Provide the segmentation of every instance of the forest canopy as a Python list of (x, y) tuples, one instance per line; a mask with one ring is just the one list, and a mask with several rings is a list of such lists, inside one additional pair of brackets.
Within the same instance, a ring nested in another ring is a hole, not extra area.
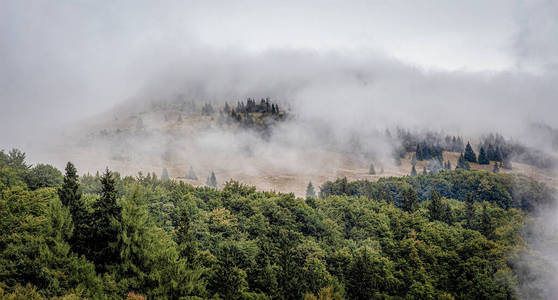
[(520, 298), (519, 287), (530, 284), (527, 272), (515, 254), (527, 250), (521, 232), (532, 207), (553, 202), (553, 191), (544, 185), (521, 176), (475, 171), (457, 170), (413, 177), (383, 178), (376, 182), (338, 180), (322, 184), (319, 198), (310, 193), (305, 199), (289, 194), (260, 191), (232, 180), (227, 182), (222, 189), (193, 186), (152, 176), (123, 177), (107, 168), (102, 174), (78, 176), (78, 167), (68, 162), (64, 174), (50, 165), (28, 165), (21, 151), (14, 150), (0, 153), (0, 298), (37, 299), (54, 297), (123, 299), (128, 298), (302, 299), (507, 299)]

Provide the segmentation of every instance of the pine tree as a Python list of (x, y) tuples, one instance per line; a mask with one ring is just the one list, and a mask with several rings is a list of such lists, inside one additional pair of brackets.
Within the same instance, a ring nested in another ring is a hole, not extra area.
[(217, 187), (217, 182), (216, 177), (214, 172), (212, 171), (210, 175), (211, 176), (208, 176), (206, 183), (209, 186), (215, 188)]
[(163, 170), (161, 176), (161, 180), (164, 181), (168, 181), (169, 179), (168, 171), (167, 168), (163, 168)]
[(412, 167), (412, 168), (410, 176), (412, 177), (416, 177), (417, 176), (417, 172), (414, 164)]
[(84, 203), (81, 192), (76, 167), (70, 162), (68, 162), (65, 171), (64, 181), (62, 187), (58, 189), (58, 194), (62, 204), (67, 206), (72, 217), (72, 221), (74, 226), (74, 231), (72, 236), (69, 241), (72, 249), (76, 253), (85, 255), (87, 253), (89, 228), (88, 224), (89, 222), (88, 218), (89, 216)]
[(500, 171), (500, 169), (498, 165), (498, 162), (494, 161), (496, 162), (494, 162), (493, 173), (499, 173)]
[(100, 178), (102, 186), (101, 197), (93, 205), (93, 224), (91, 240), (89, 241), (90, 247), (90, 253), (89, 257), (96, 265), (101, 272), (105, 271), (107, 266), (117, 263), (119, 259), (119, 253), (115, 246), (120, 232), (120, 223), (122, 219), (122, 213), (121, 208), (117, 203), (117, 194), (115, 186), (115, 180), (111, 171), (107, 168), (105, 172)]
[(416, 211), (418, 208), (418, 197), (417, 193), (414, 188), (410, 187), (408, 187), (403, 193), (403, 201), (402, 206), (403, 210), (404, 210), (411, 213)]
[(451, 170), (452, 169), (451, 164), (451, 163), (448, 159), (447, 162), (446, 168), (447, 170)]
[(306, 197), (315, 198), (316, 198), (316, 195), (312, 182), (310, 181), (307, 187), (306, 192)]
[(445, 212), (444, 211), (444, 206), (442, 202), (439, 192), (435, 189), (431, 192), (429, 210), (430, 216), (430, 220), (432, 221), (437, 220), (441, 221), (443, 218)]
[(416, 166), (417, 161), (416, 154), (412, 154), (411, 162), (412, 166)]
[(423, 172), (422, 173), (423, 175), (427, 175), (428, 174), (427, 171), (426, 167), (423, 167)]
[(465, 151), (464, 157), (466, 161), (476, 163), (477, 161), (476, 155), (473, 150), (469, 142), (468, 142), (466, 146)]
[(483, 204), (483, 208), (481, 213), (481, 217), (479, 226), (479, 230), (485, 237), (489, 237), (492, 234), (493, 230), (491, 219), (488, 209), (486, 204)]
[(490, 161), (484, 149), (484, 147), (481, 147), (479, 151), (478, 162), (479, 164), (483, 165), (487, 165), (491, 162)]
[(375, 175), (376, 173), (375, 169), (374, 164), (370, 164), (369, 173), (369, 175)]

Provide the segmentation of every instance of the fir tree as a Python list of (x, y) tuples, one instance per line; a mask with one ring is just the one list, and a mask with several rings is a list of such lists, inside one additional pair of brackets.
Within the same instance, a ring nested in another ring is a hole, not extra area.
[(312, 182), (310, 181), (307, 187), (306, 192), (306, 197), (315, 198), (316, 198), (316, 195)]
[(414, 188), (410, 187), (408, 187), (403, 193), (403, 201), (402, 206), (403, 210), (404, 210), (411, 213), (416, 211), (418, 208), (418, 197), (417, 193)]
[(215, 188), (217, 187), (217, 182), (216, 177), (214, 172), (212, 171), (210, 175), (211, 176), (208, 176), (206, 183), (209, 186)]
[(481, 147), (479, 151), (478, 162), (479, 164), (483, 165), (487, 165), (491, 162), (490, 161), (484, 149), (484, 147)]
[(448, 160), (447, 159), (446, 168), (447, 170), (451, 170), (453, 168), (451, 166), (451, 162)]
[(374, 164), (370, 164), (369, 173), (369, 175), (375, 175), (376, 173), (375, 169)]
[(88, 243), (89, 224), (88, 216), (89, 216), (84, 203), (81, 192), (76, 167), (70, 162), (68, 162), (65, 171), (64, 181), (62, 187), (58, 189), (58, 194), (62, 204), (67, 206), (72, 217), (72, 221), (74, 226), (74, 231), (69, 241), (73, 251), (79, 254), (85, 255), (87, 253)]
[(483, 208), (481, 213), (481, 217), (479, 226), (479, 230), (485, 237), (489, 237), (492, 234), (493, 230), (491, 219), (489, 212), (486, 205), (487, 204), (483, 204)]
[(468, 142), (466, 146), (465, 151), (464, 157), (467, 162), (471, 162), (476, 163), (477, 161), (476, 155), (473, 150), (469, 142)]
[(115, 246), (120, 232), (120, 223), (122, 219), (122, 213), (121, 208), (117, 203), (117, 194), (115, 186), (115, 180), (111, 171), (107, 168), (105, 172), (100, 178), (102, 186), (101, 197), (93, 205), (93, 227), (91, 240), (89, 241), (90, 247), (90, 258), (97, 266), (101, 272), (105, 271), (107, 266), (117, 263), (119, 260), (119, 253)]
[(427, 175), (428, 174), (427, 171), (426, 167), (423, 167), (423, 172), (422, 173), (423, 175)]
[(164, 181), (168, 181), (169, 179), (168, 171), (167, 168), (163, 168), (163, 170), (161, 176), (161, 180)]
[(415, 156), (417, 160), (421, 160), (421, 162), (424, 158), (423, 149), (421, 147), (420, 143), (418, 144), (417, 145), (415, 153), (417, 155)]
[(439, 192), (435, 189), (434, 189), (431, 194), (430, 199), (429, 212), (431, 221), (437, 220), (441, 221), (443, 218), (445, 211)]
[(417, 176), (417, 172), (415, 166), (416, 165), (412, 165), (411, 173), (410, 175), (411, 177), (415, 177)]

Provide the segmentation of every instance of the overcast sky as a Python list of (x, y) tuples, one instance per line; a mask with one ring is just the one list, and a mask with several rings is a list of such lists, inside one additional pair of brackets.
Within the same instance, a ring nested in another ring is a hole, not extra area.
[[(109, 109), (120, 102), (134, 96), (153, 80), (153, 76), (178, 61), (212, 59), (222, 54), (234, 53), (246, 59), (274, 51), (306, 51), (310, 53), (363, 58), (378, 56), (425, 73), (436, 72), (436, 77), (462, 75), (469, 79), (476, 74), (485, 74), (527, 76), (531, 81), (544, 83), (527, 85), (520, 93), (544, 98), (543, 105), (550, 103), (558, 94), (548, 83), (556, 78), (558, 62), (558, 1), (270, 1), (42, 1), (6, 0), (0, 3), (0, 149), (25, 145), (30, 137), (44, 129), (80, 119)], [(556, 106), (540, 107), (549, 119)], [(498, 80), (498, 86), (489, 90), (500, 89), (504, 91), (510, 88)], [(203, 53), (213, 53), (205, 58)], [(495, 99), (499, 104), (505, 99)]]

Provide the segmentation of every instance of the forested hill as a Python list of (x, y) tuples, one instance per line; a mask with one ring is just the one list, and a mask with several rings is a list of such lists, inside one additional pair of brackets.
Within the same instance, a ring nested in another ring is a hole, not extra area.
[[(199, 187), (151, 177), (123, 177), (107, 169), (102, 175), (78, 177), (76, 167), (69, 162), (64, 173), (48, 165), (27, 165), (23, 152), (0, 153), (0, 299), (38, 299), (56, 297), (67, 299), (204, 299), (502, 299), (525, 298), (524, 291), (542, 278), (533, 275), (519, 254), (529, 252), (521, 234), (528, 213), (524, 208), (552, 201), (546, 187), (526, 178), (475, 171), (443, 171), (436, 175), (383, 179), (376, 183), (363, 181), (348, 182), (344, 179), (324, 184), (320, 197), (295, 198), (292, 194), (262, 192), (234, 181), (228, 181), (222, 189)], [(543, 290), (529, 290), (530, 295), (545, 297)]]

